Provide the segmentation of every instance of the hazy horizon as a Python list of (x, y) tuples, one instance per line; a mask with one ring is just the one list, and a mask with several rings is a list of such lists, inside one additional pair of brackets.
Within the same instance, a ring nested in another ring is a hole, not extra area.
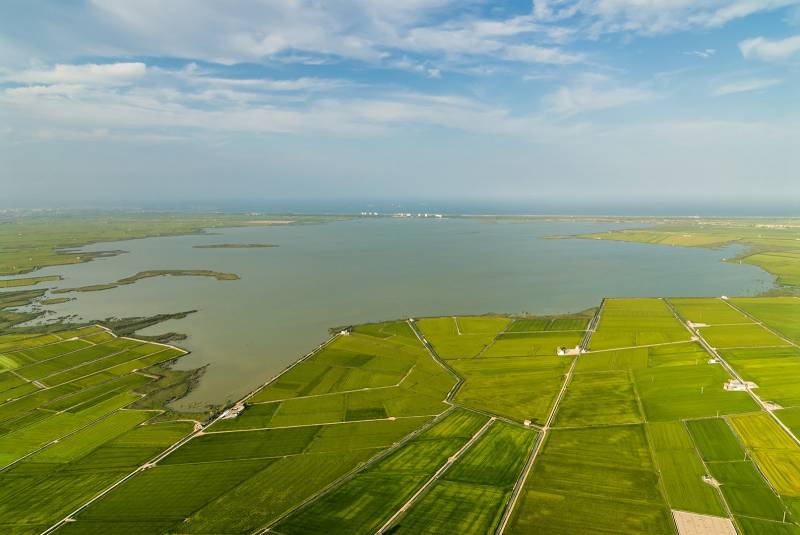
[(533, 201), (501, 199), (486, 200), (464, 199), (367, 199), (354, 197), (342, 199), (294, 199), (260, 200), (223, 199), (196, 201), (181, 199), (161, 199), (157, 201), (131, 200), (108, 203), (49, 202), (35, 201), (10, 205), (0, 205), (0, 210), (88, 212), (106, 211), (223, 212), (231, 213), (254, 212), (281, 214), (328, 214), (357, 215), (363, 212), (376, 212), (384, 216), (402, 212), (452, 215), (545, 216), (605, 217), (610, 216), (633, 217), (756, 217), (773, 218), (800, 217), (800, 200), (784, 199), (778, 202), (713, 202), (705, 201), (689, 202), (680, 199), (656, 200), (649, 202), (572, 202), (568, 200)]

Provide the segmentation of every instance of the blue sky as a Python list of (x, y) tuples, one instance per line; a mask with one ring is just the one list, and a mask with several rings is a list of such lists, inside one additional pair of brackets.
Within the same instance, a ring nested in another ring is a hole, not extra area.
[(690, 200), (713, 203), (796, 202), (800, 189), (800, 0), (559, 0), (495, 2), (472, 0), (215, 1), (211, 0), (10, 0), (0, 3), (0, 178), (7, 204), (233, 200), (328, 199), (459, 199), (528, 202), (682, 202)]

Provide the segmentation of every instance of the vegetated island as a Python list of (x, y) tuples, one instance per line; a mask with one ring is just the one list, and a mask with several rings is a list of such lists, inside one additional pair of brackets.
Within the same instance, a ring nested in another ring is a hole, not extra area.
[(58, 294), (74, 292), (84, 292), (101, 291), (115, 288), (119, 286), (132, 284), (143, 279), (165, 276), (192, 277), (213, 277), (218, 280), (237, 280), (240, 278), (237, 274), (205, 270), (151, 270), (139, 272), (132, 276), (120, 279), (113, 283), (89, 285), (80, 287), (56, 289), (51, 292), (54, 294)]
[(31, 277), (0, 280), (0, 289), (5, 288), (10, 288), (26, 286), (33, 286), (43, 282), (48, 282), (62, 280), (62, 277), (58, 275), (51, 275), (49, 276)]
[(212, 244), (194, 245), (193, 248), (198, 249), (239, 249), (262, 248), (273, 248), (279, 246), (275, 244), (257, 243), (220, 243), (218, 244)]
[(71, 301), (76, 299), (73, 297), (59, 297), (57, 298), (44, 299), (38, 302), (43, 305), (53, 305), (60, 304)]

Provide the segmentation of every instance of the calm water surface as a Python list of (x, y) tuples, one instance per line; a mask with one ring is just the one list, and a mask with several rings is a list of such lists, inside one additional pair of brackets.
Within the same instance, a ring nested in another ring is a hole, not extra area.
[[(198, 313), (144, 330), (147, 335), (174, 329), (190, 336), (180, 344), (193, 352), (178, 363), (180, 369), (210, 364), (199, 386), (176, 406), (183, 408), (237, 399), (327, 338), (327, 329), (332, 326), (413, 316), (500, 312), (562, 313), (596, 306), (603, 296), (698, 295), (752, 295), (772, 287), (773, 278), (755, 266), (720, 263), (722, 258), (736, 254), (736, 249), (707, 250), (588, 240), (546, 240), (541, 237), (607, 230), (621, 226), (577, 222), (488, 223), (469, 220), (410, 220), (374, 219), (311, 225), (225, 229), (211, 235), (152, 238), (94, 245), (85, 250), (124, 249), (130, 253), (85, 264), (44, 269), (36, 275), (61, 274), (65, 279), (50, 287), (68, 287), (108, 282), (148, 269), (207, 269), (237, 273), (240, 281), (218, 281), (209, 278), (167, 277), (145, 280), (108, 291), (74, 294), (78, 300), (46, 308), (54, 312), (48, 319), (73, 314), (85, 319), (133, 316), (198, 309)], [(277, 243), (277, 248), (243, 249), (195, 249), (193, 245), (235, 242)]]

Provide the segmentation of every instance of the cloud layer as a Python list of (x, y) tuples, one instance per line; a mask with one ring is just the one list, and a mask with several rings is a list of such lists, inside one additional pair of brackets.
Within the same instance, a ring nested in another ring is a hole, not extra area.
[[(538, 0), (527, 2), (488, 2), (484, 0), (343, 0), (331, 3), (312, 0), (79, 0), (68, 3), (38, 0), (33, 10), (20, 3), (0, 3), (0, 156), (7, 164), (0, 180), (26, 192), (22, 182), (55, 185), (60, 175), (103, 177), (122, 188), (132, 174), (194, 177), (208, 187), (220, 169), (253, 188), (343, 191), (372, 184), (381, 192), (413, 174), (418, 191), (495, 191), (486, 185), (495, 179), (510, 196), (516, 188), (529, 194), (558, 180), (581, 192), (598, 180), (624, 193), (655, 176), (665, 191), (707, 182), (744, 188), (748, 177), (779, 190), (796, 179), (799, 114), (796, 99), (800, 82), (800, 36), (790, 20), (800, 7), (800, 0)], [(328, 175), (337, 177), (338, 190), (326, 182)], [(143, 151), (163, 158), (139, 158)], [(117, 161), (132, 162), (123, 172)], [(459, 188), (458, 176), (472, 186)]]

